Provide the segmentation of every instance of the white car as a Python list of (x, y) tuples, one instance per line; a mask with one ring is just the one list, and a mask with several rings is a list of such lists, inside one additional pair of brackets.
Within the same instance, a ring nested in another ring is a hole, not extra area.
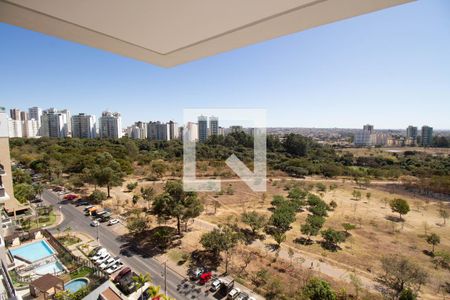
[(108, 252), (104, 252), (98, 256), (93, 258), (92, 260), (96, 263), (101, 260), (105, 258), (105, 257), (109, 258), (111, 256)]
[(117, 219), (111, 219), (110, 221), (109, 219), (108, 225), (113, 225), (119, 223), (119, 220)]
[(240, 289), (238, 288), (234, 288), (228, 293), (227, 298), (228, 299), (233, 299), (237, 298), (237, 297), (240, 293)]
[(119, 261), (120, 262), (118, 262), (106, 270), (107, 275), (108, 274), (111, 274), (117, 271), (123, 267), (123, 263)]
[(96, 220), (95, 220), (91, 222), (90, 225), (90, 226), (94, 227), (98, 227), (99, 226), (99, 222)]
[(109, 259), (112, 256), (108, 253), (103, 257), (102, 257), (94, 262), (99, 265), (100, 265)]
[(116, 262), (116, 259), (112, 257), (109, 258), (100, 265), (99, 268), (104, 269), (105, 269), (112, 265)]
[(237, 300), (248, 300), (249, 297), (248, 294), (247, 294), (243, 292), (241, 292), (236, 299)]
[(107, 253), (107, 250), (105, 248), (101, 248), (91, 259), (91, 260), (95, 260), (94, 261), (98, 259), (102, 256)]
[(249, 297), (248, 300), (255, 300), (257, 299), (253, 297)]
[(220, 279), (214, 279), (216, 280), (212, 281), (210, 290), (214, 292), (218, 290), (219, 290), (220, 286), (221, 288), (222, 283)]

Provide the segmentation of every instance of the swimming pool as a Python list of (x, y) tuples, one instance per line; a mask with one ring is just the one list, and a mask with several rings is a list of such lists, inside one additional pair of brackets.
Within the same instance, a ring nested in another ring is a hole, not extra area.
[(38, 241), (24, 245), (15, 249), (10, 250), (11, 255), (29, 262), (32, 263), (55, 254), (55, 252), (45, 240)]
[(56, 262), (51, 262), (51, 263), (40, 266), (38, 268), (34, 269), (34, 271), (37, 275), (41, 275), (50, 274), (55, 275), (60, 274), (60, 273), (65, 271), (64, 267), (63, 266), (59, 261), (54, 261)]
[(89, 282), (90, 281), (86, 278), (78, 278), (69, 282), (64, 285), (64, 289), (70, 292), (71, 293), (73, 293), (87, 286)]

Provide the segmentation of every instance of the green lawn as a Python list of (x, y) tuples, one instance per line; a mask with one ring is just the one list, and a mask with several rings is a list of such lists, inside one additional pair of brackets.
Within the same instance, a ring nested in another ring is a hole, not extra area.
[(81, 242), (81, 239), (76, 236), (72, 235), (64, 235), (57, 238), (63, 245), (67, 247), (78, 243)]
[(78, 268), (76, 271), (70, 273), (71, 280), (72, 279), (83, 277), (88, 277), (93, 271), (91, 268), (83, 266), (83, 267)]

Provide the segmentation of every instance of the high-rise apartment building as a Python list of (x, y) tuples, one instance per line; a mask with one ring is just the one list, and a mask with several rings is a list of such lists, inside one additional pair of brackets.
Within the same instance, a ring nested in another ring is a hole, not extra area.
[(96, 117), (92, 115), (88, 115), (83, 113), (79, 113), (78, 115), (75, 115), (71, 117), (71, 121), (72, 137), (77, 138), (96, 138)]
[(363, 126), (363, 130), (359, 132), (355, 135), (354, 144), (357, 146), (371, 146), (372, 144), (372, 134), (374, 129), (373, 125), (370, 125), (368, 124)]
[(169, 139), (171, 140), (178, 139), (179, 137), (179, 130), (178, 125), (177, 123), (173, 121), (169, 121), (168, 123), (169, 127)]
[(219, 122), (218, 117), (211, 116), (209, 119), (209, 131), (210, 135), (219, 135)]
[(412, 146), (416, 144), (418, 134), (418, 130), (417, 127), (411, 125), (407, 127), (406, 132), (406, 136), (405, 145), (410, 146)]
[(198, 138), (199, 142), (203, 143), (207, 140), (208, 136), (208, 128), (207, 123), (208, 121), (206, 116), (199, 116), (198, 119)]
[(12, 179), (11, 163), (10, 159), (9, 144), (9, 124), (11, 119), (9, 120), (3, 107), (0, 107), (0, 204), (2, 207), (5, 202), (10, 200), (14, 198)]
[(10, 109), (10, 117), (11, 119), (20, 121), (21, 120), (21, 116), (20, 113), (21, 113), (20, 109), (12, 108), (14, 109)]
[(411, 125), (407, 127), (406, 132), (406, 137), (408, 138), (412, 138), (410, 139), (416, 140), (418, 134), (418, 130), (417, 127), (413, 126), (411, 126)]
[(162, 123), (159, 121), (155, 121), (157, 122), (149, 122), (147, 126), (148, 130), (148, 134), (147, 137), (149, 140), (166, 141), (170, 140), (170, 123)]
[(31, 107), (30, 109), (29, 107), (28, 113), (29, 119), (33, 119), (36, 120), (38, 129), (38, 131), (37, 135), (41, 135), (40, 129), (41, 131), (41, 125), (42, 109), (39, 107)]
[(429, 126), (425, 125), (423, 125), (421, 131), (421, 145), (424, 147), (431, 146), (433, 143), (433, 128)]
[(53, 108), (43, 111), (41, 118), (41, 133), (40, 131), (41, 136), (53, 137), (58, 138), (68, 137), (70, 132), (69, 129), (72, 126), (69, 126), (70, 120), (68, 117), (71, 114), (66, 110), (62, 110), (60, 111)]
[(31, 138), (39, 136), (38, 135), (38, 124), (36, 120), (34, 119), (27, 119), (29, 120), (22, 121), (22, 136), (27, 138)]
[(99, 134), (101, 138), (108, 138), (117, 139), (122, 137), (122, 122), (120, 113), (116, 112), (113, 113), (108, 111), (104, 111), (99, 119)]
[(29, 119), (28, 113), (25, 111), (20, 111), (20, 117), (21, 121), (25, 121)]
[(23, 137), (22, 128), (23, 130), (22, 122), (19, 118), (19, 120), (17, 120), (10, 118), (9, 117), (8, 124), (9, 137), (13, 138), (18, 137)]

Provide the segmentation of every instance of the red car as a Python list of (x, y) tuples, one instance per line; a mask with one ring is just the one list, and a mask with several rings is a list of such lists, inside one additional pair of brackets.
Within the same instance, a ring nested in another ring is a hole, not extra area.
[(131, 272), (131, 268), (127, 267), (126, 267), (120, 271), (116, 276), (113, 281), (116, 282), (120, 281), (120, 279), (130, 272)]
[(69, 194), (65, 195), (63, 199), (66, 200), (74, 200), (79, 198), (79, 196), (74, 194)]
[(210, 272), (207, 272), (203, 273), (200, 277), (199, 283), (202, 284), (202, 285), (207, 283), (212, 277), (212, 273)]

